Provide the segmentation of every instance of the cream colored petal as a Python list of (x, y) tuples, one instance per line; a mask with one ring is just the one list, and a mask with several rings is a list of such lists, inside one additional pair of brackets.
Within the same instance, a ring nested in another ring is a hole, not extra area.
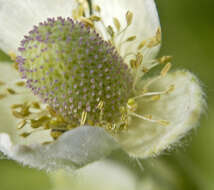
[[(119, 19), (123, 29), (126, 25), (126, 21), (125, 16), (127, 11), (131, 11), (133, 14), (133, 21), (131, 25), (125, 33), (122, 39), (126, 39), (131, 36), (137, 36), (136, 40), (132, 43), (127, 43), (122, 46), (121, 51), (121, 55), (124, 57), (125, 54), (130, 52), (135, 53), (137, 52), (137, 48), (140, 42), (144, 40), (150, 39), (151, 37), (155, 36), (157, 29), (160, 28), (159, 18), (154, 0), (111, 0), (105, 1), (107, 0), (92, 0), (93, 4), (99, 5), (101, 8), (101, 16), (106, 26), (110, 25), (114, 27), (113, 20), (113, 16)], [(145, 62), (155, 57), (158, 51), (159, 51), (160, 45), (159, 45), (151, 49), (147, 49), (144, 53), (144, 60)], [(96, 26), (104, 33), (103, 27), (101, 23)], [(126, 62), (131, 58), (127, 57)], [(103, 36), (107, 39), (106, 35)], [(116, 30), (114, 26), (115, 32)]]
[(106, 160), (104, 161), (100, 161), (90, 164), (82, 169), (78, 170), (73, 173), (68, 173), (64, 171), (61, 171), (56, 173), (52, 173), (51, 178), (51, 180), (53, 184), (53, 189), (51, 190), (69, 190), (67, 189), (81, 190), (85, 189), (90, 190), (135, 190), (136, 186), (136, 177), (129, 169), (118, 163)]
[(185, 71), (178, 71), (168, 74), (166, 77), (159, 80), (155, 83), (151, 89), (157, 91), (168, 89), (169, 85), (175, 85), (175, 90), (169, 94), (161, 96), (160, 100), (151, 102), (150, 103), (143, 101), (139, 102), (139, 107), (138, 113), (142, 115), (148, 114), (152, 115), (154, 119), (160, 119), (167, 120), (171, 123), (169, 125), (164, 127), (159, 124), (146, 121), (139, 119), (134, 118), (129, 128), (129, 132), (125, 133), (118, 137), (118, 139), (122, 146), (130, 155), (134, 157), (145, 158), (152, 156), (158, 155), (162, 150), (169, 149), (172, 144), (177, 142), (193, 128), (197, 126), (199, 119), (204, 107), (205, 103), (202, 90), (199, 82), (195, 76), (189, 72)]
[(26, 165), (40, 169), (53, 170), (62, 168), (73, 169), (79, 168), (89, 163), (100, 159), (106, 156), (111, 153), (111, 151), (115, 150), (118, 146), (110, 135), (106, 133), (104, 129), (96, 127), (83, 126), (70, 131), (65, 133), (56, 141), (50, 144), (46, 145), (36, 144), (27, 146), (25, 145), (14, 145), (7, 133), (0, 133), (0, 150), (10, 159), (16, 160), (24, 165)]
[[(19, 96), (8, 96), (7, 98), (3, 99), (0, 100), (0, 132), (4, 132), (8, 133), (12, 136), (14, 137), (16, 134), (15, 130), (16, 122), (15, 118), (12, 116), (10, 106), (13, 104), (17, 103), (23, 98)], [(11, 63), (2, 62), (4, 63), (0, 63), (0, 81), (5, 82), (7, 85), (0, 86), (0, 92), (1, 94), (5, 94), (6, 92), (6, 88), (11, 87), (12, 83), (18, 79), (19, 79), (19, 74), (13, 67)]]
[[(9, 88), (15, 89), (17, 93), (20, 93), (20, 95), (9, 95), (8, 94), (6, 98), (0, 100), (0, 133), (8, 133), (12, 139), (15, 143), (28, 144), (32, 144), (32, 142), (37, 142), (37, 143), (51, 140), (48, 131), (43, 132), (39, 132), (32, 134), (33, 135), (26, 139), (24, 139), (18, 135), (23, 131), (17, 130), (18, 122), (19, 122), (12, 114), (11, 109), (11, 105), (15, 104), (19, 104), (24, 102), (28, 100), (36, 100), (36, 97), (26, 88), (16, 87), (15, 83), (20, 80), (19, 74), (14, 68), (11, 63), (5, 63), (7, 62), (1, 63), (0, 61), (0, 81), (5, 82), (5, 85), (0, 86), (0, 93), (3, 94), (7, 93), (6, 89)], [(43, 138), (37, 138), (43, 134)]]
[(0, 0), (0, 47), (3, 51), (7, 53), (11, 51), (17, 52), (17, 48), (24, 35), (25, 35), (31, 30), (33, 26), (43, 21), (49, 17), (56, 17), (58, 16), (67, 17), (72, 15), (72, 11), (76, 6), (76, 1), (74, 0), (19, 0), (13, 1), (15, 0)]

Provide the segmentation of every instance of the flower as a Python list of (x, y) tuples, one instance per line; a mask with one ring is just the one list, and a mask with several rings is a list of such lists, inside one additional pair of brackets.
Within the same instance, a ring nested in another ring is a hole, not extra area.
[[(1, 82), (2, 90), (1, 98), (4, 123), (0, 135), (0, 150), (9, 158), (30, 166), (48, 170), (60, 168), (78, 168), (108, 155), (114, 150), (120, 148), (124, 150), (132, 157), (141, 159), (157, 155), (162, 151), (170, 148), (172, 144), (176, 143), (189, 131), (196, 126), (203, 109), (204, 103), (203, 92), (197, 79), (194, 75), (185, 70), (170, 72), (171, 64), (171, 56), (156, 58), (161, 42), (161, 30), (154, 0), (116, 1), (93, 0), (91, 11), (85, 1), (72, 1), (56, 0), (17, 2), (5, 0), (0, 0), (0, 19), (1, 23), (0, 38), (0, 48), (11, 56), (21, 77), (7, 64), (1, 64), (1, 79), (7, 83)], [(152, 77), (150, 75), (152, 68), (163, 66), (158, 76)], [(8, 110), (8, 103), (12, 103), (12, 117)], [(18, 127), (14, 124), (18, 118), (20, 122)], [(8, 122), (4, 121), (8, 116)], [(12, 78), (16, 81), (11, 82)]]

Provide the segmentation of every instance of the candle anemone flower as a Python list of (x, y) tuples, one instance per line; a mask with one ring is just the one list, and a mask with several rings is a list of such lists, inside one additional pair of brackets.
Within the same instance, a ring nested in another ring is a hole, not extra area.
[[(50, 0), (24, 1), (0, 0), (0, 48), (12, 58), (13, 64), (1, 64), (1, 104), (0, 151), (9, 158), (29, 166), (48, 170), (60, 168), (78, 168), (109, 155), (113, 150), (120, 149), (124, 150), (130, 157), (142, 159), (155, 156), (178, 141), (197, 124), (204, 105), (203, 92), (196, 77), (188, 71), (184, 70), (169, 72), (171, 65), (171, 56), (164, 56), (156, 58), (161, 42), (161, 32), (158, 14), (153, 0), (119, 0), (93, 0), (90, 8), (85, 1)], [(153, 76), (153, 67), (157, 75)]]

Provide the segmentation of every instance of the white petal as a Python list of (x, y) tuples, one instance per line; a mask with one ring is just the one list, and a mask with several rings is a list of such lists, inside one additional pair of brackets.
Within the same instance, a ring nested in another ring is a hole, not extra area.
[[(20, 80), (19, 74), (14, 68), (12, 64), (13, 63), (5, 63), (7, 62), (1, 63), (0, 61), (0, 81), (2, 81), (6, 83), (6, 85), (0, 86), (1, 93), (5, 93), (6, 89), (6, 88), (10, 88), (15, 89), (17, 93), (22, 92), (20, 95), (13, 96), (9, 96), (5, 98), (0, 100), (0, 133), (8, 133), (12, 139), (15, 143), (28, 144), (32, 144), (32, 142), (37, 142), (37, 143), (51, 140), (50, 136), (48, 132), (48, 131), (33, 133), (29, 138), (25, 139), (19, 136), (19, 134), (23, 132), (19, 130), (17, 130), (18, 121), (12, 114), (11, 109), (11, 105), (16, 104), (24, 103), (25, 101), (30, 100), (34, 101), (38, 99), (26, 88), (19, 88), (15, 85), (14, 85), (17, 80)], [(38, 136), (40, 136), (43, 135), (43, 138), (38, 138)]]
[[(12, 117), (9, 105), (14, 103), (15, 102), (10, 99), (12, 98), (7, 98), (9, 99), (4, 99), (0, 100), (0, 132), (4, 132), (9, 133), (12, 135), (15, 127), (15, 122), (14, 117)], [(13, 81), (14, 80), (18, 78), (18, 73), (14, 70), (16, 69), (12, 69), (12, 65), (9, 63), (0, 63), (0, 81), (7, 82)], [(0, 87), (1, 93), (3, 93), (4, 89), (4, 85)]]
[[(92, 0), (93, 4), (99, 5), (101, 8), (101, 16), (106, 26), (110, 25), (114, 27), (113, 21), (113, 17), (118, 18), (123, 28), (126, 26), (126, 21), (125, 16), (127, 11), (131, 11), (133, 14), (133, 21), (131, 25), (125, 34), (123, 40), (131, 36), (135, 36), (137, 37), (135, 41), (124, 46), (121, 52), (121, 55), (124, 56), (125, 54), (130, 52), (135, 53), (137, 52), (137, 47), (141, 41), (151, 38), (155, 36), (157, 29), (160, 28), (159, 18), (154, 0), (133, 0), (135, 1), (127, 0)], [(144, 56), (144, 61), (154, 58), (159, 50), (160, 46), (159, 45), (147, 51)], [(96, 26), (104, 33), (101, 23)], [(114, 26), (115, 32), (116, 30)], [(105, 38), (107, 38), (106, 36), (105, 34)]]
[(168, 74), (165, 78), (157, 81), (153, 86), (152, 89), (159, 90), (164, 90), (170, 85), (175, 84), (175, 90), (169, 94), (161, 96), (160, 100), (147, 103), (143, 101), (139, 102), (139, 108), (138, 113), (142, 115), (151, 114), (154, 118), (166, 120), (170, 122), (170, 126), (163, 127), (156, 123), (155, 124), (150, 122), (139, 119), (134, 118), (131, 124), (128, 132), (123, 134), (119, 138), (119, 142), (126, 151), (132, 156), (136, 157), (145, 158), (159, 154), (163, 150), (169, 148), (171, 144), (178, 142), (183, 136), (198, 124), (199, 118), (203, 110), (205, 102), (203, 96), (203, 92), (197, 79), (194, 75), (186, 71), (179, 71)]
[[(12, 137), (14, 139), (16, 135), (15, 126), (16, 128), (16, 121), (14, 117), (12, 116), (10, 107), (12, 104), (21, 103), (18, 101), (22, 101), (23, 99), (23, 97), (17, 96), (8, 96), (7, 98), (3, 99), (0, 100), (0, 132), (4, 132), (9, 133)], [(13, 67), (11, 63), (4, 62), (0, 62), (0, 81), (4, 82), (8, 85), (4, 86), (0, 86), (1, 93), (5, 93), (7, 87), (12, 87), (14, 90), (14, 86), (13, 84), (18, 78), (19, 80), (19, 74)]]
[(106, 133), (104, 129), (96, 127), (83, 126), (70, 131), (65, 133), (56, 141), (50, 144), (46, 145), (40, 145), (38, 144), (26, 146), (27, 145), (14, 145), (6, 133), (0, 135), (0, 150), (7, 156), (12, 159), (29, 166), (34, 167), (41, 169), (52, 170), (63, 168), (74, 169), (79, 168), (91, 162), (95, 161), (104, 157), (111, 153), (114, 149), (118, 148), (118, 146), (110, 135)]
[(53, 185), (53, 190), (66, 190), (70, 189), (79, 190), (87, 189), (100, 190), (134, 190), (136, 186), (136, 177), (129, 169), (118, 163), (106, 160), (104, 161), (100, 161), (90, 164), (87, 166), (78, 170), (73, 173), (66, 173), (65, 171), (61, 171), (56, 173), (52, 173), (51, 177)]
[(17, 52), (17, 48), (24, 35), (26, 35), (28, 31), (32, 29), (33, 25), (35, 25), (49, 17), (56, 17), (58, 16), (67, 17), (72, 15), (72, 11), (76, 6), (75, 0), (26, 0), (24, 1), (20, 0), (16, 1), (12, 0), (0, 0), (0, 47), (3, 51), (7, 53), (11, 51)]

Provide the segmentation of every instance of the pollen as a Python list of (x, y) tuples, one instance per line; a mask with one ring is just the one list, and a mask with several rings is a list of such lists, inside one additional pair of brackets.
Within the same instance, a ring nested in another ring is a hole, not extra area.
[[(36, 26), (23, 39), (19, 48), (20, 56), (17, 56), (16, 60), (21, 77), (26, 81), (26, 86), (45, 103), (58, 115), (62, 116), (66, 123), (73, 126), (78, 126), (91, 123), (102, 125), (103, 121), (110, 123), (116, 122), (121, 116), (120, 108), (125, 107), (128, 100), (132, 95), (132, 91), (133, 79), (128, 67), (120, 56), (117, 51), (111, 43), (103, 40), (95, 30), (82, 22), (72, 20), (70, 17), (66, 19), (59, 17), (57, 19), (50, 18)], [(53, 131), (54, 136), (58, 136), (59, 131)], [(102, 114), (102, 121), (99, 120)], [(102, 103), (102, 109), (100, 108)]]

